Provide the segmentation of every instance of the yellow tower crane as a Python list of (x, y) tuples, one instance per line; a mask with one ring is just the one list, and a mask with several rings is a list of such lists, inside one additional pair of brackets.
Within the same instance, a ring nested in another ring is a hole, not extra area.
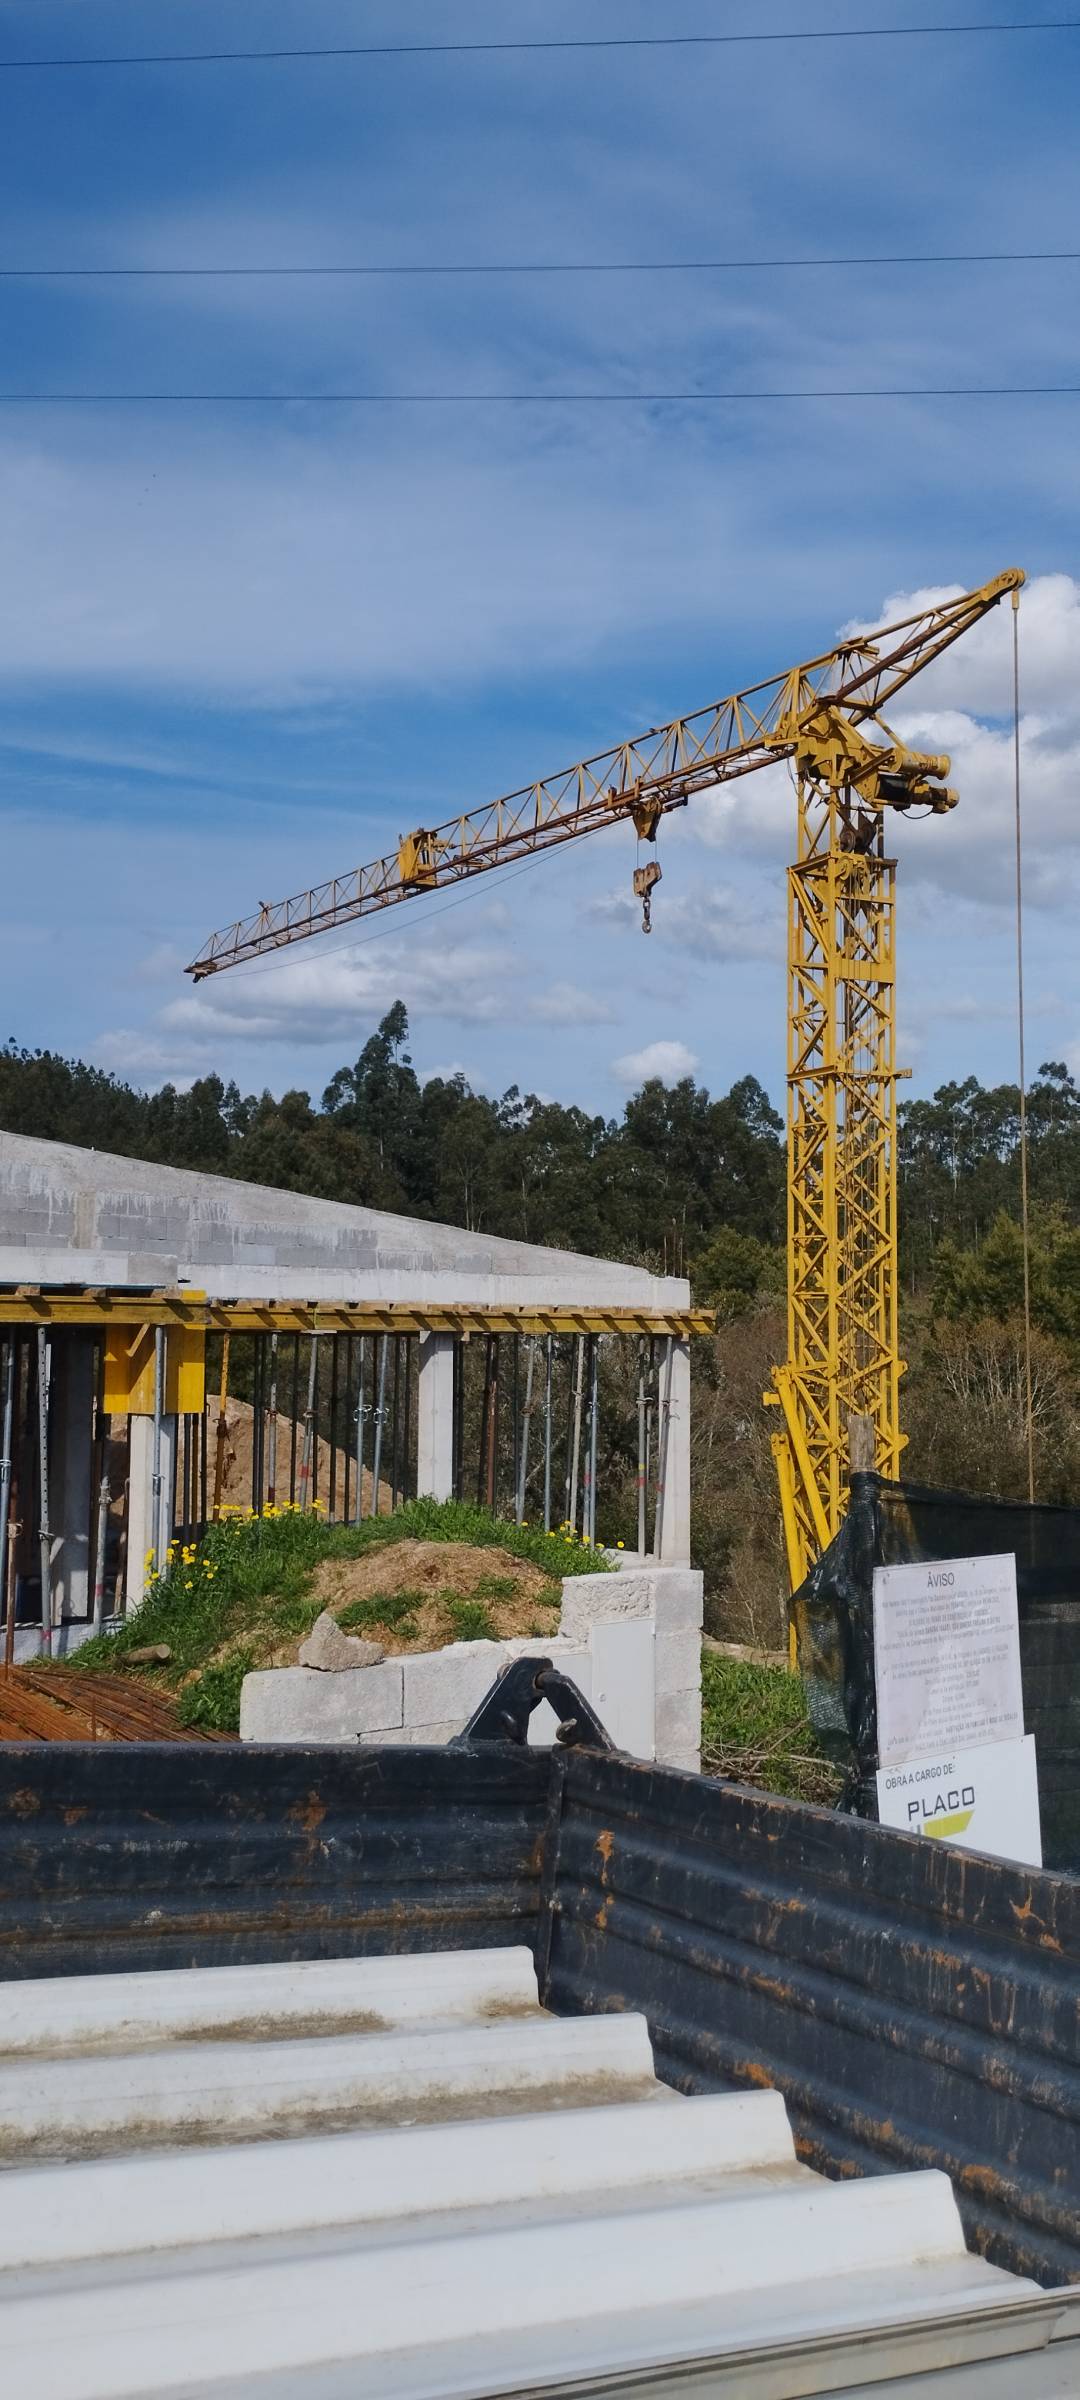
[[(840, 1527), (847, 1493), (849, 1419), (871, 1421), (877, 1470), (895, 1477), (904, 1440), (899, 1419), (895, 1011), (895, 863), (884, 846), (887, 811), (946, 813), (958, 796), (946, 786), (950, 760), (911, 751), (882, 721), (889, 700), (1009, 593), (1015, 605), (1024, 574), (1014, 568), (978, 589), (841, 644), (804, 664), (438, 826), (414, 830), (386, 857), (251, 915), (211, 936), (187, 971), (195, 980), (620, 821), (652, 844), (662, 817), (706, 790), (782, 760), (791, 762), (797, 791), (797, 856), (788, 876), (788, 1355), (766, 1397), (781, 1413), (773, 1439), (792, 1589)], [(647, 931), (660, 867), (654, 859), (633, 873)]]

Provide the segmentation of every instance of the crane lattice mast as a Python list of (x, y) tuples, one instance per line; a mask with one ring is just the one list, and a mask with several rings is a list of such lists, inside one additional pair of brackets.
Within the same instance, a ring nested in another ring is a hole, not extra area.
[[(870, 1419), (877, 1470), (894, 1477), (900, 1460), (895, 1033), (895, 863), (885, 850), (886, 811), (945, 813), (957, 798), (945, 785), (950, 760), (913, 752), (885, 726), (881, 712), (899, 690), (1025, 580), (1014, 568), (975, 591), (936, 603), (894, 625), (843, 642), (821, 656), (484, 806), (406, 835), (387, 857), (253, 913), (210, 937), (187, 971), (197, 980), (429, 891), (438, 890), (621, 821), (652, 843), (663, 816), (704, 791), (781, 760), (791, 761), (797, 782), (798, 850), (788, 878), (788, 1355), (767, 1398), (782, 1414), (774, 1441), (792, 1589), (839, 1528), (846, 1500), (849, 1419)], [(653, 860), (633, 876), (647, 928), (659, 866)]]

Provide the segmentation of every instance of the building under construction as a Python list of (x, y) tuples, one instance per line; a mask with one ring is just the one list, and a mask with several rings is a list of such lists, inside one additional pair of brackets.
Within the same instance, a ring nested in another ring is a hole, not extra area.
[(639, 1549), (672, 1564), (689, 1561), (689, 1338), (712, 1318), (691, 1310), (686, 1282), (610, 1262), (10, 1134), (0, 1137), (0, 1542), (8, 1660), (73, 1649), (89, 1630), (139, 1606), (149, 1574), (176, 1534), (191, 1540), (223, 1506), (315, 1505), (348, 1522), (416, 1495), (481, 1499), (502, 1513), (597, 1534), (599, 1343), (627, 1342), (637, 1403)]

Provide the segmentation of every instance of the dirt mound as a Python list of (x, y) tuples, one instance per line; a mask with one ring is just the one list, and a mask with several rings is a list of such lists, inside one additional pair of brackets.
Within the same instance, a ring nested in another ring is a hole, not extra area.
[(496, 1548), (407, 1539), (358, 1558), (324, 1560), (313, 1577), (312, 1595), (352, 1631), (368, 1634), (396, 1653), (437, 1648), (461, 1639), (551, 1636), (557, 1631), (560, 1590), (537, 1566)]
[[(225, 1504), (247, 1508), (251, 1507), (254, 1446), (254, 1412), (250, 1403), (230, 1397), (226, 1409), (226, 1431), (222, 1493)], [(281, 1506), (289, 1499), (293, 1422), (284, 1412), (278, 1412), (276, 1499)], [(208, 1496), (213, 1499), (219, 1406), (217, 1395), (207, 1396), (207, 1452)], [(320, 1435), (317, 1445), (316, 1491), (319, 1500), (328, 1511), (331, 1474), (331, 1447)], [(341, 1445), (336, 1446), (335, 1515), (340, 1519), (344, 1510), (346, 1451)], [(364, 1515), (371, 1515), (373, 1482), (369, 1466), (365, 1466), (363, 1477)], [(296, 1427), (296, 1457), (297, 1499), (303, 1446), (303, 1424)], [(391, 1489), (384, 1476), (379, 1477), (383, 1514), (391, 1508)], [(350, 1513), (355, 1496), (355, 1462), (349, 1458)], [(269, 1468), (264, 1448), (264, 1481)]]

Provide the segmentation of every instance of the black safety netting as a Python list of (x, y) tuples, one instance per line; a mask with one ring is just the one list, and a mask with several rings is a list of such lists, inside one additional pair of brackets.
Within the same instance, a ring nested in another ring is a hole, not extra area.
[(1045, 1865), (1080, 1873), (1080, 1510), (1001, 1501), (858, 1474), (852, 1478), (850, 1511), (840, 1531), (792, 1601), (800, 1668), (813, 1727), (824, 1749), (847, 1773), (842, 1805), (868, 1817), (876, 1817), (877, 1739), (873, 1623), (873, 1576), (875, 1567), (1012, 1553), (1016, 1560), (1020, 1649), (1026, 1731), (1035, 1737)]

